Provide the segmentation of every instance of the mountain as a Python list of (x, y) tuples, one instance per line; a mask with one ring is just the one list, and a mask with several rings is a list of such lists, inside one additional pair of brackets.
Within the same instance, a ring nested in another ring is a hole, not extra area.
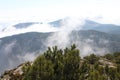
[(113, 34), (120, 34), (120, 26), (115, 25), (111, 24), (103, 24), (95, 22), (90, 20), (86, 20), (84, 25), (83, 26), (83, 30), (94, 30), (108, 33)]
[(50, 34), (51, 33), (42, 33), (30, 32), (32, 33), (28, 33), (17, 35), (6, 37), (0, 39), (0, 65), (3, 65), (0, 68), (0, 72), (2, 72), (6, 69), (9, 69), (14, 67), (22, 62), (33, 59), (36, 55), (38, 51), (39, 52), (43, 50), (44, 52), (45, 47), (44, 42), (46, 39)]
[(35, 24), (43, 24), (39, 22), (26, 22), (24, 23), (20, 23), (13, 25), (16, 29), (19, 29), (26, 28)]
[[(82, 25), (82, 29), (81, 29), (81, 25), (79, 26), (79, 24), (77, 28), (79, 28), (80, 27), (81, 30), (90, 30), (94, 30), (107, 33), (111, 34), (120, 35), (120, 26), (119, 25), (109, 24), (103, 24), (90, 20), (86, 20), (88, 19), (84, 20), (84, 24)], [(69, 21), (69, 18), (65, 19), (67, 18), (63, 19), (61, 19), (54, 21), (46, 23), (56, 28), (60, 28), (64, 26), (66, 26), (66, 22), (67, 22), (69, 23), (67, 24), (72, 23), (72, 19), (70, 23)], [(20, 29), (27, 28), (35, 24), (44, 24), (41, 22), (27, 22), (23, 23), (19, 23), (12, 26), (16, 28), (16, 29)], [(4, 28), (0, 31), (3, 31), (8, 27)], [(73, 19), (73, 23), (74, 25), (74, 21)], [(79, 22), (81, 23), (81, 21)], [(67, 26), (69, 26), (68, 24)]]
[(82, 45), (82, 47), (80, 46), (82, 48), (80, 49), (82, 52), (83, 47), (89, 46), (89, 50), (91, 47), (92, 52), (96, 52), (99, 51), (101, 48), (101, 52), (100, 53), (98, 52), (99, 54), (103, 51), (104, 54), (105, 52), (108, 53), (119, 52), (120, 50), (120, 45), (119, 47), (120, 43), (120, 37), (119, 36), (106, 33), (92, 30), (82, 30), (80, 31), (73, 31), (71, 35), (71, 39), (69, 39), (73, 41), (70, 43), (74, 43), (75, 42), (79, 45)]
[(52, 22), (47, 23), (55, 27), (61, 27), (62, 25), (62, 21), (64, 20), (60, 19)]
[[(120, 26), (119, 25), (109, 24), (103, 24), (90, 20), (85, 20), (85, 22), (83, 26), (82, 25), (82, 30), (94, 30), (102, 32), (106, 32), (107, 33), (119, 35), (120, 33)], [(60, 26), (64, 24), (62, 24), (65, 20), (66, 19), (62, 19), (58, 20), (48, 23), (55, 27), (60, 27)]]
[[(22, 63), (29, 60), (34, 60), (35, 57), (40, 53), (46, 50), (48, 46), (49, 43), (53, 43), (53, 46), (58, 44), (55, 43), (57, 42), (61, 42), (63, 43), (59, 43), (65, 47), (66, 46), (72, 45), (70, 44), (75, 43), (77, 45), (81, 52), (81, 55), (84, 56), (91, 53), (95, 53), (99, 55), (106, 54), (104, 53), (120, 52), (120, 38), (119, 36), (106, 33), (92, 30), (83, 30), (79, 31), (80, 30), (76, 31), (72, 31), (66, 38), (65, 34), (59, 36), (59, 32), (49, 33), (44, 33), (32, 32), (16, 35), (11, 36), (2, 38), (0, 38), (0, 65), (3, 65), (0, 68), (0, 72), (2, 72), (6, 70), (14, 67), (21, 63)], [(65, 46), (66, 41), (63, 40), (68, 40), (66, 45)], [(62, 39), (65, 38), (67, 39)]]

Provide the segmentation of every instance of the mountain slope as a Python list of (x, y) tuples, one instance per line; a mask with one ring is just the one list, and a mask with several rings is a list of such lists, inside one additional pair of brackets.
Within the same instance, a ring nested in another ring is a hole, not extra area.
[[(41, 33), (32, 32), (28, 33), (22, 34), (6, 37), (0, 39), (0, 65), (3, 65), (0, 68), (0, 72), (2, 72), (7, 69), (12, 68), (24, 61), (33, 60), (38, 54), (38, 52), (43, 52), (49, 46), (46, 46), (50, 43), (53, 43), (55, 45), (56, 42), (55, 41), (51, 42), (50, 39), (54, 39), (50, 37), (57, 34), (58, 33)], [(69, 41), (66, 43), (69, 45), (65, 45), (63, 42), (64, 47), (67, 46), (72, 45), (70, 44), (75, 43), (77, 45), (81, 52), (81, 55), (84, 56), (91, 53), (95, 53), (101, 55), (106, 53), (119, 52), (120, 50), (120, 37), (118, 36), (112, 35), (105, 33), (92, 30), (86, 30), (84, 31), (74, 31), (69, 34), (67, 38)], [(62, 41), (62, 38), (66, 35), (61, 35), (63, 36), (59, 36), (53, 37), (58, 41)], [(58, 39), (60, 39), (61, 37), (61, 40)]]
[(22, 62), (29, 60), (30, 60), (34, 59), (37, 54), (36, 53), (43, 50), (44, 52), (45, 47), (44, 43), (45, 39), (49, 36), (47, 35), (50, 35), (50, 33), (38, 33), (30, 32), (32, 33), (28, 33), (17, 35), (12, 36), (8, 37), (5, 37), (0, 39), (0, 65), (3, 65), (0, 68), (0, 72), (4, 71), (6, 69), (12, 68), (21, 63)]
[(80, 51), (84, 54), (82, 55), (90, 53), (95, 53), (99, 55), (102, 55), (103, 52), (104, 54), (107, 53), (119, 52), (120, 50), (120, 45), (119, 47), (120, 43), (120, 37), (118, 36), (105, 33), (92, 30), (87, 30), (83, 31), (83, 30), (81, 31), (73, 31), (71, 35), (70, 33), (71, 38), (70, 36), (70, 40), (71, 40), (69, 44), (72, 43), (74, 43), (78, 45), (80, 49)]

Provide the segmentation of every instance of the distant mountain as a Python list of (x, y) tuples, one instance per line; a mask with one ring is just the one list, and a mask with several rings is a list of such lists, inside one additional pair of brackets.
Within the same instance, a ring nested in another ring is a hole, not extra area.
[[(120, 33), (120, 26), (119, 26), (112, 24), (103, 24), (90, 20), (85, 20), (85, 24), (83, 25), (82, 30), (94, 30), (108, 33), (112, 34), (116, 34), (119, 35)], [(62, 19), (64, 20), (61, 19), (59, 20), (55, 20), (57, 21), (50, 22), (51, 25), (55, 27), (59, 27), (64, 24), (61, 23), (66, 20)]]
[[(120, 33), (120, 26), (119, 25), (109, 24), (103, 24), (90, 20), (85, 20), (85, 22), (82, 28), (82, 30), (94, 30), (108, 33), (113, 34), (119, 35)], [(20, 23), (13, 25), (14, 27), (18, 29), (27, 28), (30, 26), (34, 25), (35, 24), (42, 24), (42, 22), (26, 22), (24, 23)], [(64, 24), (66, 20), (70, 20), (68, 19), (60, 19), (55, 21), (49, 22), (47, 23), (51, 25), (54, 27), (59, 27), (64, 26), (63, 22)]]
[(43, 24), (39, 22), (27, 22), (25, 23), (19, 23), (15, 25), (12, 25), (16, 28), (19, 29), (26, 28), (32, 25), (37, 24)]
[(93, 21), (87, 20), (86, 20), (84, 25), (83, 26), (83, 30), (94, 30), (108, 33), (115, 34), (120, 34), (120, 26), (115, 25), (111, 24), (101, 24)]
[[(49, 37), (57, 33), (45, 33), (29, 32), (30, 33), (26, 33), (12, 36), (1, 38), (0, 39), (0, 65), (3, 65), (0, 68), (0, 72), (2, 72), (7, 69), (12, 68), (25, 61), (32, 59), (37, 55), (38, 55), (38, 52), (41, 52), (47, 49), (48, 46), (45, 45), (47, 45), (46, 41), (47, 39), (50, 44), (49, 38), (50, 39)], [(92, 53), (96, 52), (98, 54), (105, 53), (120, 52), (120, 38), (119, 36), (106, 33), (96, 31), (92, 30), (83, 30), (81, 31), (73, 31), (69, 34), (68, 45), (71, 45), (72, 43), (76, 43), (79, 48), (82, 54), (83, 53), (87, 54), (89, 53), (87, 52)], [(62, 40), (60, 40), (59, 40), (57, 36), (56, 35), (56, 40), (60, 41)], [(102, 52), (97, 52), (100, 51)], [(61, 38), (62, 39), (62, 35)], [(53, 43), (55, 43), (54, 41)], [(63, 36), (64, 38), (64, 35)]]
[[(42, 24), (42, 22), (23, 22), (25, 23), (20, 23), (13, 25), (14, 27), (18, 29), (27, 28), (30, 26), (34, 25), (35, 24)], [(59, 27), (63, 25), (60, 23), (64, 20), (60, 19), (52, 22), (49, 22), (47, 23), (55, 27)]]
[(61, 27), (62, 25), (62, 21), (64, 20), (60, 19), (52, 22), (47, 23), (55, 27)]

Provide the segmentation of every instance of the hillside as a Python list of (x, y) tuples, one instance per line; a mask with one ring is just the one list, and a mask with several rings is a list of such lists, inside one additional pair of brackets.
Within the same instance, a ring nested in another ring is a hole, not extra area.
[(44, 54), (40, 55), (32, 62), (27, 62), (18, 66), (17, 68), (7, 71), (1, 76), (0, 80), (119, 80), (120, 78), (120, 53), (107, 54), (103, 56), (98, 56), (94, 54), (89, 55), (82, 58), (79, 56), (80, 54), (79, 50), (78, 50), (74, 44), (71, 47), (63, 49), (58, 49), (57, 46), (51, 48), (49, 47), (47, 51), (44, 52)]
[[(119, 36), (117, 36), (105, 33), (92, 30), (85, 30), (83, 31), (73, 31), (69, 34), (66, 37), (64, 34), (65, 38), (66, 41), (66, 39), (69, 40), (66, 44), (63, 39), (59, 40), (63, 35), (61, 35), (59, 36), (59, 33), (41, 33), (33, 32), (16, 35), (2, 38), (0, 38), (0, 65), (3, 65), (0, 68), (0, 73), (4, 71), (5, 70), (11, 69), (11, 68), (15, 67), (21, 63), (25, 62), (30, 60), (30, 61), (34, 60), (35, 57), (47, 49), (48, 45), (48, 44), (52, 43), (51, 47), (52, 46), (57, 45), (62, 42), (62, 46), (69, 46), (72, 44), (70, 43), (75, 43), (81, 52), (81, 56), (86, 56), (88, 54), (93, 53), (101, 55), (108, 53), (120, 52), (120, 40)], [(55, 34), (55, 38), (54, 36)], [(56, 36), (57, 34), (58, 36)]]
[(3, 65), (0, 68), (0, 73), (7, 69), (10, 69), (14, 67), (19, 64), (29, 60), (33, 60), (34, 59), (37, 54), (38, 56), (38, 52), (41, 52), (43, 50), (44, 52), (45, 47), (44, 43), (46, 38), (49, 37), (47, 36), (51, 34), (49, 33), (50, 34), (46, 33), (38, 33), (30, 32), (32, 33), (28, 33), (17, 35), (6, 37), (0, 39), (0, 65)]

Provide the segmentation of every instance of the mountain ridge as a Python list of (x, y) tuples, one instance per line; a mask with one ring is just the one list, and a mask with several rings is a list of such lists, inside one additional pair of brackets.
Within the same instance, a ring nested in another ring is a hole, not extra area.
[[(4, 65), (0, 68), (0, 72), (3, 72), (5, 69), (9, 69), (5, 66), (11, 66), (10, 68), (12, 68), (21, 63), (27, 60), (29, 60), (33, 59), (37, 56), (39, 52), (42, 52), (47, 49), (48, 42), (49, 43), (51, 43), (50, 38), (51, 40), (51, 36), (58, 34), (56, 33), (42, 33), (34, 32), (31, 32), (27, 33), (16, 35), (11, 36), (2, 38), (0, 38), (0, 64)], [(70, 41), (66, 43), (69, 44), (65, 46), (68, 46), (72, 43), (76, 43), (78, 47), (79, 47), (81, 51), (81, 55), (85, 55), (83, 53), (87, 54), (90, 53), (96, 52), (98, 54), (107, 52), (106, 53), (120, 52), (120, 38), (117, 36), (106, 33), (96, 31), (92, 30), (84, 30), (82, 31), (72, 31), (68, 36), (68, 40)], [(59, 39), (57, 37), (61, 37), (60, 36), (56, 36), (55, 40), (59, 41)], [(54, 40), (52, 42), (54, 45), (52, 46), (56, 45)], [(101, 51), (102, 52), (97, 52), (97, 51)], [(7, 64), (4, 64), (5, 63)]]

